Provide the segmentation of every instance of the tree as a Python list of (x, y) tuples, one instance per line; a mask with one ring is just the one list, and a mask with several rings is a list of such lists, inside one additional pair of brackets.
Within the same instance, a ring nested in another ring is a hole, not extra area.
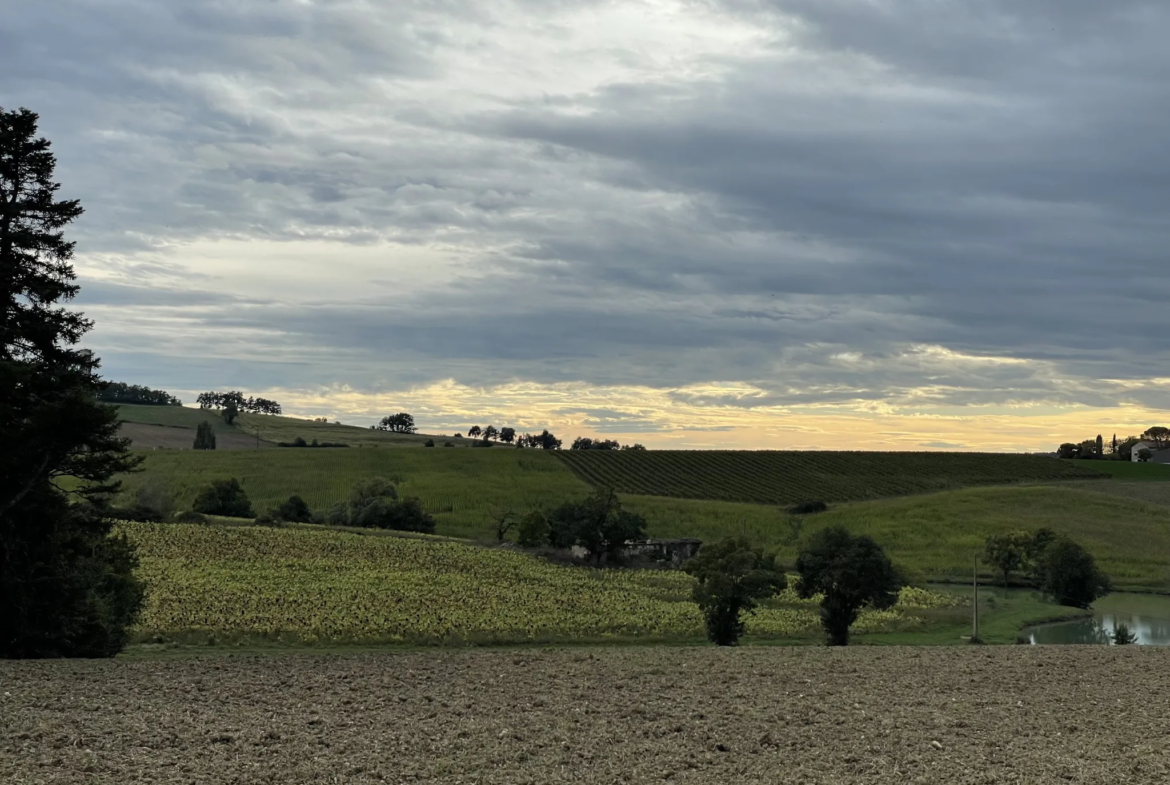
[(516, 543), (522, 547), (533, 548), (549, 544), (550, 525), (546, 517), (540, 510), (531, 510), (520, 519), (516, 531)]
[(1079, 445), (1077, 458), (1086, 459), (1094, 459), (1098, 457), (1097, 450), (1097, 444), (1095, 440), (1085, 440)]
[(1058, 457), (1062, 459), (1070, 459), (1079, 457), (1081, 448), (1080, 445), (1072, 443), (1062, 443), (1058, 449)]
[(902, 581), (882, 549), (869, 536), (853, 536), (843, 527), (828, 527), (813, 534), (798, 556), (796, 568), (801, 578), (797, 588), (800, 597), (807, 599), (819, 594), (823, 595), (820, 614), (830, 647), (848, 645), (849, 629), (865, 605), (881, 610), (891, 607), (896, 603)]
[(1132, 461), (1132, 447), (1140, 441), (1136, 436), (1129, 436), (1119, 443), (1116, 453), (1122, 461)]
[(568, 502), (553, 512), (550, 522), (550, 539), (556, 547), (578, 545), (586, 549), (596, 564), (613, 557), (631, 540), (645, 537), (646, 521), (642, 516), (623, 510), (617, 495), (613, 489), (606, 488), (595, 491), (591, 496), (579, 502)]
[(1095, 445), (1095, 453), (1098, 458), (1102, 458), (1104, 455), (1104, 450), (1103, 439), (1102, 435), (1098, 434), (1096, 438)]
[(1079, 545), (1067, 537), (1059, 537), (1044, 548), (1037, 563), (1042, 590), (1051, 596), (1058, 604), (1087, 609), (1094, 600), (1108, 593), (1111, 589), (1109, 578), (1097, 570), (1093, 557)]
[(210, 422), (205, 420), (198, 425), (196, 430), (196, 434), (193, 445), (193, 449), (198, 450), (216, 450), (216, 436)]
[(413, 416), (407, 413), (398, 413), (384, 417), (378, 424), (377, 429), (391, 432), (412, 434), (417, 431)]
[(239, 409), (234, 401), (229, 401), (222, 410), (221, 416), (226, 423), (232, 425), (239, 415)]
[(515, 429), (511, 427), (504, 427), (500, 429), (499, 436), (499, 441), (510, 444), (514, 442), (516, 435)]
[(482, 430), (477, 426), (472, 426), (468, 431), (468, 437), (474, 438), (480, 436)]
[(635, 443), (628, 445), (623, 445), (620, 449), (624, 451), (646, 451), (647, 448), (643, 445), (639, 443)]
[[(76, 346), (93, 325), (79, 310), (64, 307), (79, 291), (71, 261), (75, 244), (64, 239), (64, 229), (84, 211), (77, 200), (56, 200), (59, 185), (53, 181), (55, 162), (48, 140), (36, 137), (38, 116), (27, 109), (0, 112), (0, 585), (0, 657), (109, 657), (121, 650), (142, 603), (143, 587), (133, 574), (137, 556), (126, 538), (110, 536), (109, 500), (120, 487), (114, 476), (133, 470), (140, 461), (128, 452), (128, 440), (119, 438), (117, 410), (96, 400), (107, 384), (98, 376), (99, 358)], [(71, 477), (66, 490), (57, 481)]]
[(1170, 448), (1170, 428), (1163, 426), (1152, 426), (1141, 435), (1141, 439), (1147, 441), (1152, 442), (1158, 450)]
[(356, 483), (351, 493), (348, 502), (348, 516), (351, 522), (360, 516), (365, 507), (380, 499), (389, 500), (396, 500), (398, 497), (396, 488), (393, 484), (382, 478), (373, 478)]
[(708, 639), (720, 646), (735, 646), (744, 631), (743, 613), (754, 612), (759, 600), (769, 598), (787, 587), (786, 577), (773, 556), (765, 556), (762, 550), (753, 549), (746, 539), (727, 538), (718, 543), (704, 548), (686, 563), (684, 570), (698, 580), (692, 591), (692, 597), (704, 614)]
[(545, 428), (540, 435), (536, 437), (536, 446), (546, 450), (560, 450), (562, 445), (562, 441), (556, 437)]
[(1111, 445), (1110, 450), (1110, 454), (1115, 455), (1119, 452), (1119, 444), (1116, 433), (1112, 437)]
[(251, 518), (255, 516), (250, 500), (237, 479), (233, 478), (229, 480), (214, 480), (198, 494), (192, 505), (192, 510), (208, 515), (242, 518)]
[(1137, 453), (1139, 463), (1140, 462), (1149, 462), (1152, 457), (1152, 452), (1149, 448), (1143, 447)]
[(312, 513), (307, 503), (299, 496), (293, 495), (285, 502), (279, 505), (273, 512), (273, 517), (279, 520), (290, 522), (309, 523), (312, 518)]
[(152, 389), (148, 387), (117, 382), (107, 382), (97, 396), (99, 401), (114, 403), (123, 403), (143, 405), (167, 405), (182, 406), (182, 401), (164, 391)]
[(1114, 645), (1130, 645), (1137, 642), (1137, 635), (1131, 631), (1127, 624), (1119, 623), (1116, 627), (1112, 635), (1112, 641)]
[(1000, 572), (1004, 587), (1008, 586), (1011, 574), (1024, 568), (1028, 562), (1029, 550), (1032, 545), (1032, 536), (1022, 531), (1017, 531), (1004, 534), (988, 536), (985, 540), (985, 560)]
[(497, 542), (504, 542), (507, 534), (517, 523), (517, 514), (510, 509), (490, 510), (489, 515), (495, 525), (494, 529), (496, 536)]
[(482, 437), (484, 441), (495, 440), (498, 438), (499, 432), (493, 425), (487, 425), (482, 432)]

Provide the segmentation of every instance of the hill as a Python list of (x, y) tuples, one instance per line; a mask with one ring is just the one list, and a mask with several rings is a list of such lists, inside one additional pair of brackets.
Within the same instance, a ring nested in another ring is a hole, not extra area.
[[(164, 406), (121, 404), (117, 407), (123, 423), (121, 433), (132, 440), (132, 447), (136, 449), (190, 449), (194, 439), (195, 430), (201, 421), (209, 421), (217, 434), (217, 449), (231, 450), (276, 447), (279, 442), (292, 442), (298, 437), (311, 441), (338, 443), (353, 447), (377, 446), (406, 447), (423, 447), (427, 439), (433, 439), (438, 447), (450, 442), (457, 447), (470, 447), (475, 440), (423, 434), (399, 434), (337, 423), (322, 423), (294, 417), (252, 414), (240, 414), (232, 425), (227, 424), (217, 411), (184, 406)], [(504, 445), (496, 445), (494, 449), (504, 449)]]
[(589, 451), (558, 452), (558, 458), (590, 485), (611, 487), (620, 492), (641, 495), (788, 505), (813, 500), (833, 502), (914, 494), (971, 486), (1078, 479), (1107, 476), (1090, 466), (1031, 455), (962, 453), (759, 451)]
[[(839, 525), (874, 538), (894, 560), (923, 580), (970, 580), (973, 560), (982, 556), (984, 538), (989, 534), (1044, 527), (1069, 535), (1086, 547), (1121, 588), (1170, 590), (1170, 510), (1163, 506), (1055, 484), (1050, 486), (975, 488), (889, 499), (843, 504), (818, 515), (795, 517), (781, 514), (776, 508), (749, 504), (633, 496), (623, 497), (627, 507), (647, 516), (653, 536), (667, 537), (692, 536), (711, 542), (734, 533), (778, 550), (783, 560), (794, 561), (799, 540), (823, 526)], [(983, 566), (980, 574), (994, 581), (992, 570)]]
[[(785, 559), (794, 559), (797, 537), (832, 522), (874, 536), (895, 558), (927, 579), (965, 578), (988, 533), (1046, 526), (1081, 539), (1123, 586), (1170, 587), (1170, 530), (1166, 508), (1093, 491), (1110, 488), (1115, 481), (1101, 480), (1075, 488), (1062, 485), (963, 489), (929, 494), (835, 505), (827, 513), (795, 519), (778, 506), (623, 494), (625, 507), (646, 516), (652, 537), (697, 537), (710, 543), (728, 535), (744, 535), (758, 543), (779, 549)], [(174, 493), (181, 507), (189, 506), (198, 490), (213, 479), (238, 477), (259, 511), (298, 494), (319, 511), (344, 499), (357, 481), (378, 476), (397, 482), (402, 496), (418, 496), (437, 520), (439, 534), (474, 539), (491, 537), (491, 511), (511, 508), (519, 512), (536, 507), (548, 508), (587, 495), (591, 488), (552, 453), (534, 450), (401, 450), (358, 448), (346, 450), (184, 451), (148, 452), (143, 471), (125, 478), (127, 495), (144, 482), (161, 481)]]

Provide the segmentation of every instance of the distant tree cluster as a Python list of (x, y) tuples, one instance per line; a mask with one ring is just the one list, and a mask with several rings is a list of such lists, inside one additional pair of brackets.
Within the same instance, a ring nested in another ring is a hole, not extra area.
[(278, 415), (282, 413), (282, 407), (278, 402), (263, 398), (245, 397), (240, 391), (220, 392), (211, 391), (198, 394), (196, 399), (201, 409), (219, 409), (247, 413)]
[(419, 498), (410, 497), (399, 501), (396, 486), (380, 477), (357, 483), (347, 502), (334, 505), (324, 516), (324, 522), (333, 525), (343, 525), (424, 533), (434, 533), (436, 520), (423, 508)]
[(584, 548), (591, 560), (598, 565), (613, 560), (629, 541), (645, 538), (647, 523), (643, 516), (624, 510), (616, 492), (611, 489), (599, 489), (584, 500), (564, 503), (550, 513), (534, 510), (521, 517), (509, 510), (499, 511), (492, 514), (497, 537), (501, 542), (509, 529), (516, 528), (517, 544), (526, 547), (551, 546), (562, 549), (577, 546)]
[(534, 434), (526, 433), (516, 437), (516, 444), (518, 448), (537, 448), (547, 450), (560, 450), (562, 446), (562, 441), (546, 429), (539, 434)]
[(412, 414), (402, 412), (383, 417), (372, 429), (397, 433), (412, 434), (418, 432)]
[(298, 436), (291, 442), (279, 442), (278, 447), (295, 448), (348, 448), (350, 445), (344, 443), (320, 442), (315, 438), (310, 441), (306, 441), (303, 437)]
[(569, 448), (572, 450), (644, 450), (646, 449), (642, 444), (638, 443), (627, 445), (622, 445), (618, 441), (614, 440), (593, 439), (588, 437), (577, 437)]
[(165, 391), (152, 389), (141, 385), (134, 385), (118, 382), (107, 382), (98, 395), (98, 400), (107, 403), (116, 403), (150, 405), (163, 405), (182, 406), (181, 400)]
[[(1115, 433), (1108, 444), (1101, 435), (1079, 442), (1067, 442), (1060, 445), (1057, 452), (1058, 458), (1069, 459), (1099, 459), (1108, 458), (1126, 461), (1133, 461), (1133, 447), (1140, 442), (1152, 444), (1155, 450), (1170, 449), (1170, 428), (1163, 426), (1151, 426), (1139, 436), (1129, 436), (1119, 440)], [(1138, 461), (1149, 460), (1152, 454), (1138, 455)]]
[(1096, 599), (1108, 593), (1110, 589), (1110, 579), (1097, 569), (1093, 557), (1074, 541), (1049, 529), (1042, 528), (1033, 532), (1017, 531), (988, 536), (985, 541), (985, 560), (1001, 574), (1004, 585), (1007, 586), (1013, 574), (1021, 574), (1061, 605), (1086, 608)]

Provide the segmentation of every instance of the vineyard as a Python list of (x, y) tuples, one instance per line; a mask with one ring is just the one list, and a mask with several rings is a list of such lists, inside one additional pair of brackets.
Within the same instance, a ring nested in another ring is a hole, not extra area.
[(772, 504), (792, 504), (813, 500), (837, 502), (914, 494), (972, 486), (1107, 477), (1085, 466), (1038, 456), (1003, 454), (957, 453), (759, 451), (563, 451), (556, 456), (590, 485), (611, 487), (620, 492), (640, 495)]
[[(482, 643), (622, 639), (701, 639), (702, 623), (696, 606), (687, 600), (692, 579), (682, 572), (610, 570), (557, 566), (525, 554), (446, 542), (312, 530), (158, 524), (122, 524), (120, 528), (138, 547), (149, 596), (137, 633), (146, 640), (156, 635), (219, 639), (248, 638), (301, 643)], [(748, 620), (748, 635), (816, 637), (819, 629), (815, 601), (799, 601), (791, 590)], [(919, 589), (905, 589), (904, 602), (892, 610), (865, 614), (854, 628), (860, 631), (913, 627), (923, 621), (910, 610), (937, 607), (954, 601)]]

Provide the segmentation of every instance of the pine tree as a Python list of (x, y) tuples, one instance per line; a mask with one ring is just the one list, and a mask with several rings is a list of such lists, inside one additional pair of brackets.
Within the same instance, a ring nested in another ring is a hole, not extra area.
[[(55, 160), (47, 140), (36, 137), (38, 116), (27, 109), (0, 110), (0, 508), (0, 657), (112, 656), (126, 644), (126, 629), (134, 620), (142, 601), (142, 588), (133, 576), (135, 552), (126, 539), (112, 536), (107, 502), (120, 487), (114, 478), (138, 465), (118, 433), (117, 410), (96, 401), (106, 383), (98, 376), (99, 359), (77, 344), (92, 325), (80, 312), (61, 306), (79, 292), (71, 262), (75, 244), (65, 241), (63, 229), (83, 212), (77, 200), (56, 200)], [(55, 482), (64, 477), (76, 478), (67, 492)]]
[(216, 450), (216, 435), (210, 422), (205, 420), (200, 423), (197, 427), (196, 434), (193, 446), (195, 450)]

